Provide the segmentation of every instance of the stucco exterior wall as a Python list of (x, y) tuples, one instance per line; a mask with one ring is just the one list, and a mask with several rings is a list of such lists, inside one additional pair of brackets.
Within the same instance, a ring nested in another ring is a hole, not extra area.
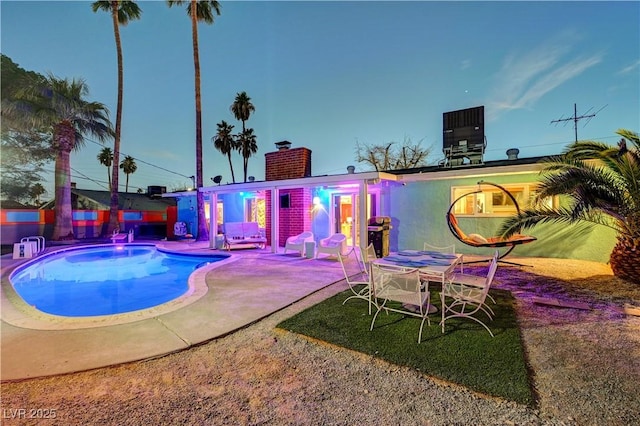
[[(445, 216), (451, 202), (451, 186), (477, 185), (479, 178), (458, 178), (453, 179), (411, 182), (407, 182), (405, 186), (394, 187), (390, 192), (392, 224), (391, 237), (391, 250), (406, 249), (422, 249), (424, 241), (436, 245), (448, 245), (455, 244), (457, 253), (488, 255), (496, 249), (486, 248), (477, 248), (466, 245), (455, 238), (448, 228)], [(538, 238), (535, 242), (518, 246), (511, 255), (520, 256), (570, 258), (607, 262), (611, 251), (615, 243), (615, 231), (602, 226), (595, 226), (556, 224), (543, 224), (525, 232)], [(475, 218), (459, 217), (458, 221), (461, 229), (468, 233), (476, 233), (486, 236), (495, 236), (504, 218)], [(540, 179), (537, 173), (520, 175), (485, 177), (481, 179), (499, 184), (536, 182)]]

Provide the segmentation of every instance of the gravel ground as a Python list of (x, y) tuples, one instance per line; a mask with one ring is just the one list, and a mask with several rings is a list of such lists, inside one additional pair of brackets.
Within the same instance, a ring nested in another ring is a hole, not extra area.
[[(525, 347), (538, 400), (534, 408), (474, 393), (464, 388), (428, 377), (415, 370), (394, 366), (365, 355), (304, 338), (275, 328), (279, 322), (345, 288), (342, 283), (331, 286), (261, 321), (232, 334), (192, 349), (157, 359), (69, 375), (2, 384), (2, 424), (119, 425), (225, 425), (397, 424), (402, 425), (623, 425), (640, 424), (640, 317), (628, 316), (619, 310), (626, 303), (640, 305), (640, 287), (614, 278), (607, 266), (600, 263), (551, 259), (525, 259), (533, 268), (499, 267), (495, 286), (511, 290), (515, 294)], [(588, 303), (594, 309), (582, 310), (551, 307), (533, 303), (533, 296), (541, 296)], [(473, 273), (484, 274), (486, 267), (468, 268)]]

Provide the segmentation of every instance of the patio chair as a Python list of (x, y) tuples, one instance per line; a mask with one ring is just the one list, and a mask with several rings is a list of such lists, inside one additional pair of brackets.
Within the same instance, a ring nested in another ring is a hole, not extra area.
[[(425, 319), (430, 326), (430, 321), (428, 317), (430, 297), (428, 289), (424, 289), (420, 279), (419, 269), (415, 268), (408, 269), (395, 266), (371, 263), (371, 276), (372, 298), (377, 310), (372, 320), (370, 330), (374, 327), (376, 319), (382, 310), (395, 312), (410, 316), (421, 318), (421, 323), (418, 338), (420, 344)], [(389, 304), (389, 302), (398, 302), (402, 305), (398, 307), (396, 303)]]
[[(446, 254), (455, 254), (455, 244), (444, 246), (438, 246), (430, 244), (426, 242), (423, 245), (423, 251), (429, 251), (436, 252)], [(441, 282), (441, 277), (431, 277), (423, 276), (423, 280), (426, 279), (430, 281), (437, 282)], [(464, 265), (462, 261), (459, 264), (461, 274), (464, 271)]]
[(340, 254), (345, 253), (346, 243), (346, 235), (340, 233), (336, 233), (327, 238), (320, 240), (318, 246), (316, 250), (316, 259), (322, 253), (339, 257)]
[[(370, 275), (370, 264), (378, 258), (373, 244), (369, 244), (369, 245), (364, 252), (357, 246), (353, 246), (352, 249), (356, 251), (355, 257), (357, 258), (362, 274), (366, 275)], [(350, 250), (346, 253), (349, 254)]]
[(371, 298), (370, 271), (367, 263), (359, 256), (357, 247), (353, 247), (345, 254), (339, 254), (338, 258), (345, 276), (345, 279), (350, 289), (353, 294), (343, 301), (343, 305), (349, 300), (356, 298), (366, 300), (369, 305), (369, 314), (371, 314)]
[(428, 251), (432, 251), (444, 253), (455, 254), (455, 244), (454, 244), (447, 246), (436, 246), (425, 242), (423, 248), (423, 250)]
[(370, 264), (370, 263), (378, 258), (375, 248), (375, 247), (372, 243), (368, 245), (363, 257), (363, 262), (366, 264)]
[[(456, 273), (450, 277), (449, 281), (456, 283), (460, 283), (466, 285), (466, 286), (482, 288), (486, 285), (487, 277), (460, 273)], [(495, 300), (491, 294), (486, 294), (493, 304), (497, 304)]]
[(495, 314), (485, 303), (492, 282), (497, 268), (497, 264), (499, 257), (499, 252), (496, 250), (489, 267), (488, 276), (478, 283), (470, 283), (469, 279), (466, 284), (464, 279), (460, 282), (454, 281), (455, 277), (450, 281), (445, 283), (441, 292), (442, 314), (441, 327), (444, 334), (446, 320), (454, 318), (467, 318), (479, 323), (494, 337), (492, 332), (485, 323), (478, 319), (476, 315), (481, 311), (491, 320)]
[(112, 244), (129, 242), (130, 244), (133, 240), (133, 231), (131, 228), (128, 233), (121, 233), (117, 227), (113, 232), (111, 237), (110, 238), (112, 242)]
[(314, 236), (312, 232), (307, 231), (300, 234), (293, 236), (288, 237), (286, 241), (285, 246), (284, 253), (286, 254), (288, 250), (297, 251), (299, 252), (301, 256), (305, 256), (305, 242), (314, 242)]

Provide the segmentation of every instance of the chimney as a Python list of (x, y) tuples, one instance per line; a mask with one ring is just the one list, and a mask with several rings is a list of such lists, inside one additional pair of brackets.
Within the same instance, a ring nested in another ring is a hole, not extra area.
[(302, 178), (311, 176), (311, 150), (303, 147), (288, 149), (292, 142), (286, 141), (275, 143), (279, 150), (265, 154), (265, 181)]
[(351, 166), (347, 166), (347, 173), (350, 174), (354, 174), (355, 170), (355, 166), (349, 165)]
[(279, 151), (287, 150), (290, 148), (291, 144), (291, 142), (284, 140), (286, 141), (283, 141), (275, 143), (275, 144)]
[(520, 149), (515, 148), (511, 148), (506, 151), (507, 156), (509, 160), (515, 160), (518, 158), (519, 150)]

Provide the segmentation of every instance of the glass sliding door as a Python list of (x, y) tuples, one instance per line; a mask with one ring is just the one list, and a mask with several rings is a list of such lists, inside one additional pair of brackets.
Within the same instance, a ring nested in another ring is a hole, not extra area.
[(343, 233), (347, 238), (347, 245), (351, 246), (353, 243), (353, 239), (354, 225), (356, 220), (355, 213), (354, 195), (352, 194), (337, 193), (333, 195), (333, 233)]
[[(332, 209), (333, 215), (331, 223), (332, 229), (332, 233), (343, 233), (347, 238), (347, 246), (357, 245), (359, 241), (359, 222), (360, 217), (359, 206), (359, 195), (355, 192), (341, 192), (332, 194)], [(377, 209), (377, 197), (376, 193), (367, 193), (366, 213), (365, 222), (369, 218), (376, 215)]]

